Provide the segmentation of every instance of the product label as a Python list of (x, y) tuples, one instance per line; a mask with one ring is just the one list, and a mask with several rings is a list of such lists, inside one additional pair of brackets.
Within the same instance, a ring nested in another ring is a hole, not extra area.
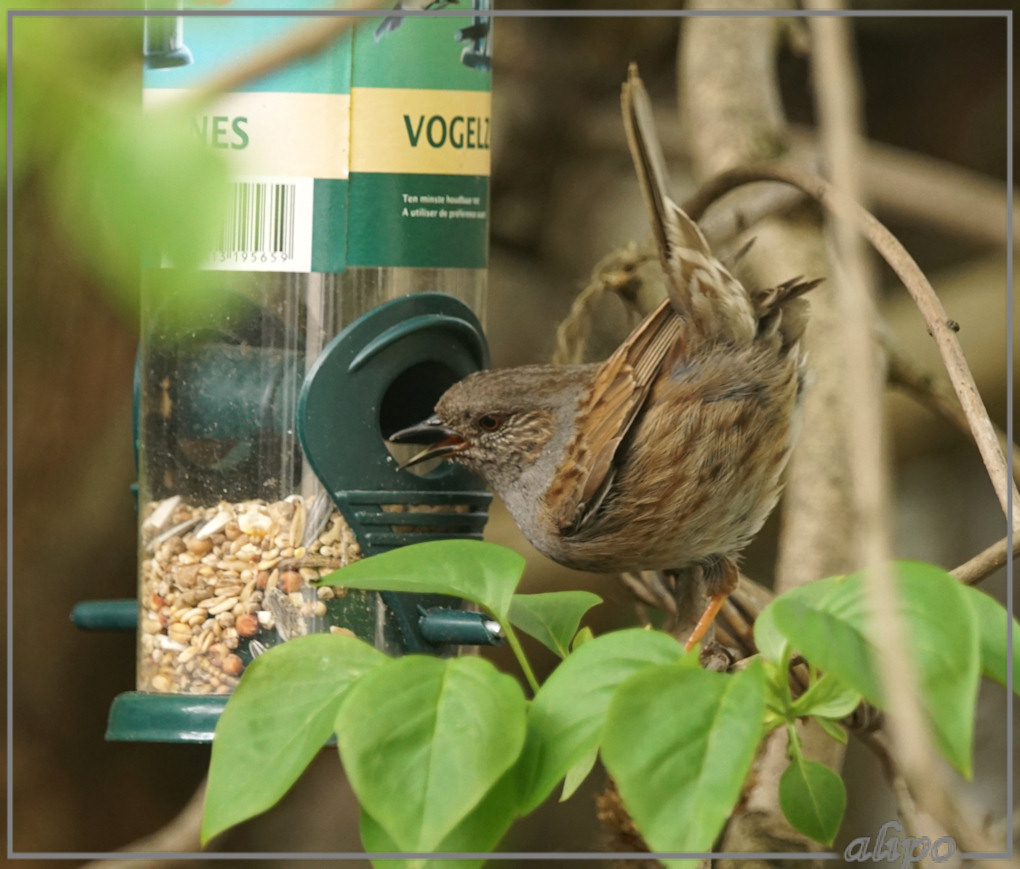
[[(491, 131), (490, 127), (489, 18), (463, 17), (390, 18), (367, 19), (324, 52), (245, 85), (243, 91), (225, 95), (192, 119), (195, 135), (227, 158), (235, 179), (218, 246), (208, 261), (207, 268), (245, 271), (338, 272), (350, 266), (391, 267), (481, 268), (486, 265)], [(317, 18), (292, 16), (180, 16), (146, 28), (145, 106), (184, 98), (209, 77), (258, 51), (269, 51), (299, 28), (314, 27)], [(219, 0), (217, 8), (232, 10), (335, 8), (328, 0)], [(184, 9), (210, 8), (201, 0), (185, 0)], [(487, 8), (487, 0), (475, 0), (474, 8)]]

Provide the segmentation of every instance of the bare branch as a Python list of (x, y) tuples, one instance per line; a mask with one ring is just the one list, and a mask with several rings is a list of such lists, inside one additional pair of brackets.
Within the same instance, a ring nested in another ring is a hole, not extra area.
[[(909, 830), (917, 836), (926, 835), (931, 841), (949, 833), (962, 852), (981, 853), (1009, 852), (1009, 846), (1004, 840), (997, 840), (986, 830), (974, 823), (954, 806), (948, 817), (938, 820), (928, 814), (914, 797), (899, 770), (882, 733), (856, 733), (857, 737), (879, 760), (883, 775), (895, 794), (902, 817)], [(1020, 865), (1015, 859), (1004, 862), (984, 859), (975, 861), (978, 865), (989, 866)]]
[[(862, 195), (878, 213), (887, 212), (954, 237), (964, 238), (976, 243), (999, 247), (1009, 243), (1005, 230), (1006, 208), (1015, 207), (1015, 198), (1009, 197), (1002, 181), (948, 161), (870, 140), (862, 143), (860, 157)], [(618, 125), (607, 123), (601, 107), (578, 119), (580, 137), (594, 149), (617, 154), (625, 148), (625, 137)], [(815, 129), (791, 125), (783, 137), (790, 140), (789, 159), (799, 165), (817, 168), (819, 148)], [(656, 114), (656, 124), (660, 131), (665, 156), (671, 163), (688, 157), (679, 123), (674, 114), (661, 112)], [(1019, 224), (1014, 227), (1012, 242), (1014, 247), (1020, 247), (1020, 228)], [(713, 247), (718, 243), (711, 235), (711, 229), (703, 223), (702, 228)], [(756, 162), (768, 158), (769, 154), (758, 153), (751, 156)], [(716, 172), (728, 167), (731, 163), (717, 167)]]
[[(200, 831), (206, 784), (204, 780), (178, 815), (165, 826), (151, 835), (118, 849), (124, 852), (194, 852), (200, 849)], [(170, 869), (190, 861), (166, 857), (158, 859), (145, 859), (123, 860), (117, 859), (99, 860), (84, 864), (84, 869)]]
[[(553, 364), (568, 364), (582, 361), (591, 325), (593, 305), (607, 292), (617, 293), (626, 303), (634, 304), (642, 294), (643, 282), (639, 271), (645, 264), (658, 264), (657, 252), (653, 240), (649, 239), (639, 245), (632, 243), (612, 251), (594, 266), (588, 285), (575, 297), (569, 312), (557, 329), (556, 347), (551, 360)], [(659, 298), (664, 291), (660, 287)]]
[[(947, 161), (893, 147), (884, 143), (870, 141), (862, 145), (860, 167), (863, 196), (878, 212), (888, 212), (953, 236), (965, 238), (977, 243), (999, 246), (1020, 246), (1020, 227), (1015, 227), (1012, 240), (1006, 238), (1006, 209), (1013, 205), (1003, 182)], [(813, 165), (817, 158), (817, 145), (812, 131), (798, 129), (793, 132), (791, 153), (795, 161), (804, 165)]]
[[(874, 319), (874, 292), (865, 258), (864, 240), (856, 223), (843, 212), (831, 213), (837, 260), (848, 275), (841, 298), (844, 315), (845, 365), (843, 372), (844, 394), (844, 419), (849, 432), (850, 455), (854, 471), (851, 484), (861, 524), (854, 531), (864, 571), (864, 586), (870, 617), (880, 644), (883, 664), (878, 673), (887, 702), (886, 725), (895, 747), (895, 758), (914, 795), (926, 802), (935, 816), (946, 816), (950, 803), (945, 772), (934, 751), (919, 698), (916, 664), (908, 643), (890, 562), (892, 552), (889, 486), (885, 460), (881, 370), (871, 332)], [(859, 159), (859, 90), (853, 64), (849, 20), (833, 17), (818, 17), (809, 21), (814, 40), (813, 77), (823, 145), (835, 188), (852, 201), (860, 200)], [(836, 0), (811, 0), (812, 8), (831, 10), (842, 8)], [(922, 782), (936, 787), (922, 788)]]
[[(737, 18), (695, 17), (684, 21), (679, 62), (680, 103), (695, 175), (700, 177), (751, 162), (773, 159), (784, 150), (787, 136), (776, 73), (776, 52), (790, 22), (751, 16)], [(853, 568), (845, 529), (857, 524), (846, 492), (850, 472), (846, 459), (844, 427), (831, 411), (839, 402), (840, 326), (836, 300), (841, 286), (832, 278), (812, 293), (811, 316), (804, 341), (812, 363), (813, 387), (805, 393), (802, 432), (788, 470), (776, 579), (777, 591)], [(728, 852), (809, 851), (816, 845), (785, 823), (778, 801), (778, 782), (787, 765), (785, 731), (779, 730), (768, 736), (755, 764), (754, 779), (725, 833), (721, 849)], [(760, 286), (770, 286), (798, 274), (817, 276), (829, 273), (815, 209), (789, 208), (790, 198), (783, 197), (786, 213), (755, 226), (757, 243), (742, 263), (742, 272)], [(842, 747), (813, 728), (805, 733), (804, 754), (839, 769)], [(690, 8), (717, 10), (793, 9), (789, 0), (696, 0)], [(801, 861), (742, 861), (730, 863), (749, 869), (777, 865), (802, 866)], [(752, 207), (739, 206), (746, 216), (758, 217), (760, 196)], [(719, 235), (743, 228), (739, 217), (721, 229)], [(772, 196), (765, 196), (766, 210), (772, 206)], [(708, 226), (714, 245), (720, 240)]]
[(969, 585), (975, 585), (995, 571), (1004, 566), (1010, 557), (1016, 557), (1020, 548), (1020, 529), (1014, 531), (1013, 538), (1005, 537), (990, 546), (950, 572), (956, 578)]

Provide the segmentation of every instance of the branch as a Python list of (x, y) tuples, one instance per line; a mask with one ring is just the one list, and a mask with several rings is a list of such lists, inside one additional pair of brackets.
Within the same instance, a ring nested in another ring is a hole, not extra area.
[[(1012, 239), (1006, 237), (1006, 210), (1015, 204), (1001, 181), (949, 162), (874, 141), (864, 142), (861, 154), (861, 181), (864, 198), (879, 212), (889, 212), (944, 233), (987, 245), (1004, 246), (1011, 242), (1014, 247), (1020, 246), (1020, 226), (1015, 226)], [(792, 152), (797, 162), (812, 166), (816, 161), (818, 148), (813, 133), (800, 128), (794, 132)]]
[[(679, 68), (680, 102), (695, 174), (701, 178), (737, 166), (775, 159), (783, 150), (787, 137), (776, 72), (776, 52), (790, 21), (753, 16), (736, 18), (697, 17), (684, 20)], [(846, 529), (857, 525), (847, 493), (851, 473), (846, 458), (846, 428), (831, 410), (839, 405), (841, 326), (837, 309), (839, 282), (831, 279), (812, 293), (811, 314), (804, 340), (812, 363), (813, 387), (804, 393), (802, 434), (789, 461), (775, 584), (779, 592), (823, 576), (847, 572), (854, 567)], [(729, 852), (810, 851), (816, 845), (788, 826), (779, 807), (778, 782), (787, 765), (785, 729), (769, 735), (755, 762), (753, 779), (724, 835), (722, 850)], [(763, 221), (755, 230), (758, 241), (742, 263), (758, 286), (772, 286), (799, 274), (815, 276), (829, 273), (815, 210), (796, 206), (789, 210), (790, 198), (783, 196), (784, 216)], [(838, 770), (842, 747), (813, 727), (805, 736), (805, 754)], [(793, 8), (789, 0), (697, 0), (693, 9), (756, 11)], [(718, 861), (718, 866), (803, 866), (799, 861)], [(754, 198), (754, 205), (740, 207), (755, 218), (775, 202), (773, 194)], [(743, 227), (739, 218), (719, 230), (720, 235)], [(707, 226), (715, 245), (719, 236)]]
[[(206, 784), (204, 779), (181, 812), (163, 828), (118, 850), (125, 852), (195, 852), (200, 850), (200, 831)], [(84, 864), (83, 869), (170, 869), (189, 861), (168, 857), (159, 859), (111, 859), (94, 861)]]
[(1020, 511), (1020, 496), (1010, 483), (1005, 458), (999, 447), (994, 428), (983, 404), (950, 320), (930, 283), (899, 241), (869, 212), (834, 189), (832, 185), (812, 173), (795, 166), (777, 165), (734, 169), (721, 174), (705, 185), (683, 207), (696, 221), (709, 205), (726, 193), (742, 185), (764, 181), (774, 181), (792, 185), (807, 193), (830, 212), (850, 218), (856, 222), (866, 240), (878, 251), (897, 274), (917, 305), (936, 343), (1004, 512), (1012, 498), (1014, 511)]
[[(916, 836), (925, 835), (933, 841), (948, 833), (954, 839), (960, 851), (972, 853), (992, 853), (1011, 850), (1007, 842), (992, 838), (987, 830), (975, 824), (956, 809), (942, 822), (929, 815), (915, 800), (898, 768), (886, 742), (881, 733), (869, 733), (857, 732), (856, 737), (879, 761), (883, 776), (895, 794), (902, 818), (909, 831)], [(985, 860), (974, 861), (979, 865), (995, 866), (1010, 865), (1016, 867), (1020, 864), (1014, 859), (1006, 862)]]
[[(844, 382), (846, 389), (846, 416), (854, 465), (853, 492), (862, 519), (858, 543), (864, 566), (864, 586), (870, 617), (879, 639), (879, 658), (884, 662), (878, 673), (886, 705), (886, 729), (895, 750), (897, 796), (902, 806), (910, 810), (917, 826), (929, 826), (932, 818), (961, 841), (984, 850), (995, 848), (970, 825), (951, 790), (946, 764), (936, 755), (921, 706), (916, 659), (906, 639), (907, 634), (891, 570), (890, 500), (883, 445), (882, 384), (871, 334), (874, 319), (873, 300), (859, 220), (852, 219), (846, 208), (833, 210), (835, 245), (847, 274), (847, 290), (843, 295), (847, 355)], [(832, 169), (833, 186), (849, 203), (859, 201), (859, 94), (853, 66), (849, 20), (834, 18), (811, 18), (810, 25), (815, 40), (814, 79), (825, 154)], [(939, 329), (956, 338), (933, 291), (913, 293), (917, 305), (942, 321), (930, 325), (938, 343)], [(980, 449), (992, 426), (979, 397), (980, 414), (968, 414)], [(1005, 511), (1009, 512), (1008, 478), (995, 479), (999, 468), (986, 460)], [(951, 376), (956, 369), (977, 397), (976, 386), (960, 351), (956, 367), (944, 354)], [(839, 0), (810, 0), (814, 9), (840, 9)], [(905, 261), (928, 285), (908, 255)], [(965, 410), (967, 390), (957, 387)], [(954, 342), (939, 342), (941, 347), (960, 346)], [(1005, 471), (1001, 453), (997, 455)]]
[[(916, 784), (925, 773), (939, 770), (918, 698), (916, 665), (905, 639), (905, 629), (891, 571), (890, 496), (885, 461), (881, 371), (871, 334), (874, 317), (874, 293), (859, 226), (841, 211), (830, 214), (837, 259), (846, 275), (842, 302), (845, 356), (842, 380), (844, 387), (844, 419), (849, 435), (850, 457), (854, 473), (850, 484), (860, 522), (854, 532), (860, 563), (865, 567), (864, 588), (870, 616), (881, 644), (879, 679), (888, 702), (887, 722), (899, 762), (908, 780)], [(858, 83), (854, 70), (848, 20), (834, 18), (812, 18), (809, 23), (814, 41), (813, 78), (826, 163), (830, 164), (834, 187), (853, 202), (861, 196), (858, 168), (860, 118)], [(811, 0), (812, 8), (831, 10), (840, 8), (835, 0)], [(945, 793), (945, 783), (936, 778), (938, 793)]]
[[(1015, 207), (1015, 199), (1007, 196), (1004, 182), (954, 163), (873, 140), (862, 141), (860, 156), (862, 198), (871, 204), (876, 213), (888, 212), (935, 231), (983, 245), (999, 247), (1009, 244), (1005, 229), (1007, 207)], [(578, 119), (579, 136), (593, 149), (614, 155), (625, 149), (625, 136), (618, 124), (607, 123), (605, 109), (599, 108)], [(786, 134), (790, 141), (789, 157), (795, 164), (817, 167), (819, 146), (814, 128), (791, 125)], [(688, 158), (678, 121), (672, 113), (656, 112), (656, 125), (660, 131), (664, 152), (668, 161), (682, 161)], [(1013, 247), (1020, 247), (1020, 225), (1014, 225), (1012, 241)], [(712, 238), (707, 224), (701, 226), (713, 247), (717, 244)], [(759, 154), (756, 162), (768, 156)]]
[(1020, 549), (1020, 529), (1016, 529), (1012, 538), (1008, 537), (1003, 538), (985, 549), (961, 565), (949, 572), (957, 579), (969, 585), (975, 585), (988, 576), (1005, 565), (1009, 557), (1016, 557)]
[[(645, 305), (637, 302), (644, 294), (644, 281), (640, 271), (643, 266), (650, 264), (658, 265), (658, 258), (653, 239), (649, 238), (639, 245), (631, 243), (612, 251), (596, 264), (587, 284), (575, 298), (567, 315), (557, 328), (555, 349), (551, 360), (552, 364), (571, 364), (581, 362), (591, 329), (594, 306), (608, 291), (617, 294), (627, 303), (633, 305), (644, 314)], [(647, 306), (649, 311), (660, 300), (665, 288), (659, 286), (659, 299)]]

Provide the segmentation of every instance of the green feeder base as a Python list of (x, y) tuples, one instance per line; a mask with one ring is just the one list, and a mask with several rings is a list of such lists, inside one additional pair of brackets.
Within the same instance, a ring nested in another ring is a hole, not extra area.
[(161, 694), (137, 692), (126, 692), (117, 696), (111, 707), (106, 734), (106, 740), (113, 741), (212, 743), (216, 724), (228, 699), (227, 695), (210, 696), (206, 695)]

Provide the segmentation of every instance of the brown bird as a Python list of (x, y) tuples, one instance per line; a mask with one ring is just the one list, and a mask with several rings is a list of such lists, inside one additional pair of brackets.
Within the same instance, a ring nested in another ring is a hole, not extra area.
[(585, 365), (538, 365), (478, 372), (451, 386), (436, 405), (434, 417), (391, 436), (392, 441), (431, 444), (403, 467), (438, 457), (451, 458), (484, 478), (502, 500), (525, 536), (539, 551), (567, 567), (592, 571), (667, 570), (679, 578), (700, 577), (711, 601), (687, 642), (688, 649), (701, 640), (738, 578), (736, 559), (760, 528), (780, 497), (782, 474), (793, 443), (795, 414), (803, 384), (803, 357), (799, 343), (806, 321), (804, 294), (819, 282), (795, 279), (765, 291), (749, 293), (712, 254), (701, 231), (667, 194), (663, 159), (652, 124), (650, 103), (633, 64), (622, 92), (624, 121), (666, 277), (668, 299), (647, 317), (605, 362)]

